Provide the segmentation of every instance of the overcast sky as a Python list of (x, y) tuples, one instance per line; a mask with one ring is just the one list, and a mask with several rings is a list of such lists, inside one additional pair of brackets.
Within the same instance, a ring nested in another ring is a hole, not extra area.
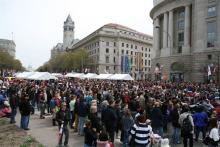
[(117, 23), (147, 34), (152, 35), (152, 21), (149, 15), (149, 13), (153, 6), (153, 0), (0, 0), (0, 38), (7, 39), (11, 39), (13, 38), (16, 44), (16, 58), (20, 59), (24, 66), (26, 67), (30, 64), (34, 69), (50, 59), (50, 49), (60, 41), (62, 44), (63, 34), (63, 24), (69, 13), (75, 23), (75, 38), (82, 39), (100, 27), (108, 23)]

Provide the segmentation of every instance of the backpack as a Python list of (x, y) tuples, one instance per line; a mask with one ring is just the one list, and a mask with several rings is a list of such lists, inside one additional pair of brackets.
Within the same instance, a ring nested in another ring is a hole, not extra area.
[(183, 121), (181, 129), (181, 134), (183, 135), (187, 135), (191, 133), (193, 129), (193, 127), (189, 118), (189, 114)]

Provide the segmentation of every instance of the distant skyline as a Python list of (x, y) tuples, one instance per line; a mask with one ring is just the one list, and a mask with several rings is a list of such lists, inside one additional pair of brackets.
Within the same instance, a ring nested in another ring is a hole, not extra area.
[(153, 0), (0, 0), (0, 16), (1, 24), (0, 39), (13, 39), (16, 44), (16, 58), (20, 60), (25, 67), (31, 66), (35, 69), (44, 63), (49, 60), (51, 48), (58, 43), (62, 43), (63, 39), (63, 23), (69, 14), (70, 14), (75, 24), (75, 39), (81, 39), (85, 37), (102, 26), (108, 23), (115, 23), (123, 25), (143, 33), (151, 35), (153, 34), (153, 30), (152, 21), (149, 15), (149, 13), (153, 6)]

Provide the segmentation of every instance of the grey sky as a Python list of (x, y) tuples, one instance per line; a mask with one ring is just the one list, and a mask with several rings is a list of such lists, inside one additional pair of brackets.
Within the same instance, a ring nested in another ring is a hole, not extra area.
[(152, 35), (152, 21), (149, 16), (149, 12), (153, 6), (153, 0), (0, 0), (0, 38), (11, 39), (12, 37), (12, 31), (16, 46), (16, 58), (20, 59), (25, 67), (31, 65), (36, 68), (49, 60), (51, 48), (59, 42), (62, 42), (63, 33), (62, 26), (69, 13), (75, 23), (75, 38), (81, 39), (105, 24), (110, 23), (117, 23), (147, 34)]

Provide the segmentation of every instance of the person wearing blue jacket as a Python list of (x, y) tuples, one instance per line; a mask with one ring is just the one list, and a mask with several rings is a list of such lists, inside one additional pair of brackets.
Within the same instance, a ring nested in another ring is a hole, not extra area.
[(198, 141), (199, 134), (201, 131), (203, 136), (203, 140), (205, 139), (206, 135), (206, 131), (208, 123), (208, 117), (207, 113), (203, 111), (203, 107), (201, 106), (200, 105), (197, 109), (197, 112), (193, 115), (193, 119), (195, 127), (195, 137), (196, 135), (195, 141)]

